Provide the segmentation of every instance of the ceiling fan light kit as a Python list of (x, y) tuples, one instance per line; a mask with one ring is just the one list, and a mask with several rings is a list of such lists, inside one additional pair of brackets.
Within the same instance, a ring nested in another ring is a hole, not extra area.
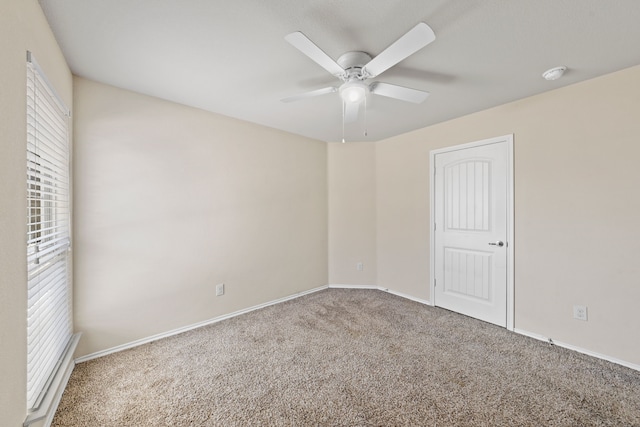
[[(366, 99), (369, 94), (379, 95), (391, 98), (414, 103), (421, 103), (427, 98), (428, 92), (380, 82), (366, 83), (366, 80), (374, 78), (435, 40), (435, 35), (432, 29), (425, 23), (421, 22), (414, 27), (375, 57), (363, 52), (356, 51), (343, 53), (336, 62), (302, 33), (298, 31), (287, 35), (284, 39), (323, 68), (343, 82), (340, 86), (319, 89), (283, 99), (284, 103), (334, 92), (338, 91), (343, 103), (343, 130), (345, 121), (357, 121), (359, 105)], [(344, 105), (350, 106), (345, 111)]]
[(341, 97), (343, 101), (347, 103), (358, 104), (362, 102), (366, 97), (370, 90), (368, 85), (361, 81), (357, 80), (353, 80), (347, 82), (340, 86), (339, 91)]

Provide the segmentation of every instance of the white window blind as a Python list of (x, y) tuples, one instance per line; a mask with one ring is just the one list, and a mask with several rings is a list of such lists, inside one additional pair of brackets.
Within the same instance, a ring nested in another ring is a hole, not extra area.
[(56, 95), (30, 54), (28, 54), (27, 69), (27, 264), (28, 271), (27, 354), (27, 402), (30, 409), (38, 407), (54, 376), (72, 336), (71, 300), (69, 278), (70, 221), (69, 148), (69, 112)]

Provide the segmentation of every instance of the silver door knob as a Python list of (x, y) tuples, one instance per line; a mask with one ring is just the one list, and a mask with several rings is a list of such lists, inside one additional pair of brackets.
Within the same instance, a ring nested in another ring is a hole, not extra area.
[(498, 241), (494, 243), (487, 243), (490, 245), (501, 247), (505, 246), (503, 241)]

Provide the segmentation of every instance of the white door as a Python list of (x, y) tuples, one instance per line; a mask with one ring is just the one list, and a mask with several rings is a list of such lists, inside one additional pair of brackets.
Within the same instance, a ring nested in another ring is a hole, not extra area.
[(505, 327), (507, 326), (507, 313), (508, 191), (510, 140), (497, 138), (495, 142), (474, 144), (438, 151), (432, 161), (435, 169), (434, 198), (435, 237), (433, 242), (434, 254), (434, 305)]

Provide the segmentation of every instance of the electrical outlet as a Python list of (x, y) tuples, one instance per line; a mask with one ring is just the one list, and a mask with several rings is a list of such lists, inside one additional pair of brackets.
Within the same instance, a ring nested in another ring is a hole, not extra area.
[(216, 285), (216, 296), (220, 296), (224, 295), (224, 283), (223, 283)]
[(363, 264), (362, 262), (358, 262), (357, 265), (357, 270), (359, 271), (363, 271)]
[(578, 320), (587, 321), (587, 307), (585, 306), (574, 305), (573, 310), (573, 317)]

